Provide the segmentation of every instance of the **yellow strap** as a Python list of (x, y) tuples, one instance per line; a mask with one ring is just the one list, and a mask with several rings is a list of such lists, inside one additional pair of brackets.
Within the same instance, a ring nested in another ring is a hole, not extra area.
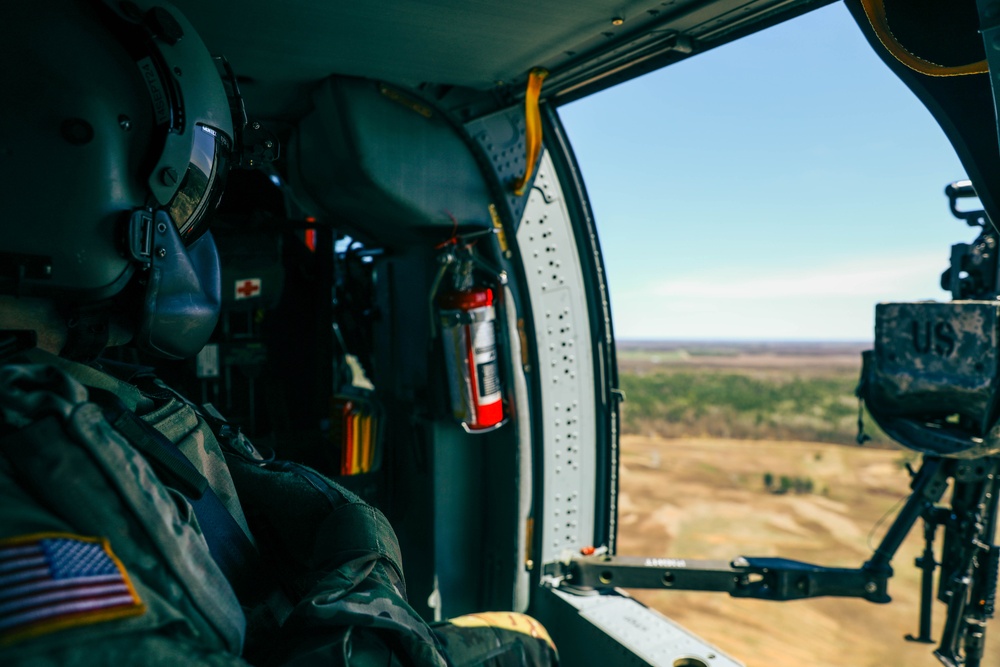
[(371, 471), (371, 431), (372, 423), (370, 414), (366, 408), (362, 414), (360, 420), (361, 442), (361, 452), (359, 464), (359, 473), (366, 473)]
[(449, 619), (448, 623), (455, 626), (471, 628), (482, 627), (497, 628), (523, 634), (544, 642), (554, 649), (556, 648), (554, 643), (545, 627), (535, 619), (525, 614), (510, 612), (482, 612)]
[(355, 475), (361, 472), (361, 450), (363, 445), (361, 441), (361, 414), (360, 408), (352, 413), (351, 426), (353, 446), (350, 475)]
[(986, 59), (967, 65), (955, 66), (945, 66), (936, 64), (921, 58), (909, 52), (897, 41), (888, 24), (885, 11), (884, 0), (860, 0), (873, 29), (884, 47), (901, 63), (913, 70), (928, 76), (944, 77), (986, 73), (988, 68)]
[(529, 75), (525, 99), (527, 154), (527, 162), (524, 176), (518, 179), (514, 184), (514, 191), (517, 196), (523, 195), (532, 174), (541, 150), (542, 140), (542, 128), (539, 107), (539, 99), (542, 85), (549, 72), (542, 68), (533, 68)]

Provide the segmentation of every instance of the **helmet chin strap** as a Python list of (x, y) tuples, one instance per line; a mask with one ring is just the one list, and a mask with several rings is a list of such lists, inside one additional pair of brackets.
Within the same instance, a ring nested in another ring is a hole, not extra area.
[(66, 304), (59, 309), (64, 315), (67, 327), (67, 341), (60, 353), (61, 357), (80, 362), (90, 362), (96, 359), (106, 347), (109, 339), (111, 312), (112, 305), (110, 301), (101, 301), (83, 304)]

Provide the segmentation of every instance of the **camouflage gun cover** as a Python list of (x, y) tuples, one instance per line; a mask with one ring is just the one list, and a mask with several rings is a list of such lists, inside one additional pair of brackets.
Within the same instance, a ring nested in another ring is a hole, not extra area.
[(858, 392), (875, 420), (889, 436), (911, 449), (928, 454), (956, 458), (976, 458), (1000, 454), (1000, 429), (997, 425), (998, 345), (1000, 318), (1000, 302), (967, 300), (946, 302), (884, 303), (876, 306), (875, 350), (866, 353)]

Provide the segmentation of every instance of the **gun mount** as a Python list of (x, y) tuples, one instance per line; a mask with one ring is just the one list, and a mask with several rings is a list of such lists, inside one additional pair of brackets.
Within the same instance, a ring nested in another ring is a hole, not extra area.
[(890, 602), (886, 589), (891, 571), (876, 572), (873, 568), (846, 569), (825, 567), (782, 558), (739, 557), (732, 561), (634, 557), (602, 555), (569, 558), (561, 562), (549, 565), (546, 573), (567, 585), (585, 588), (615, 587), (726, 592), (735, 597), (783, 601), (825, 596), (856, 597), (879, 603)]
[(1000, 284), (997, 257), (999, 251), (997, 231), (982, 209), (964, 210), (958, 208), (959, 199), (976, 198), (976, 193), (970, 181), (965, 180), (949, 184), (945, 189), (945, 193), (949, 200), (949, 209), (956, 218), (963, 220), (971, 227), (978, 227), (982, 231), (972, 244), (960, 243), (952, 246), (950, 266), (942, 275), (940, 282), (942, 289), (951, 292), (954, 300), (987, 300), (996, 298)]

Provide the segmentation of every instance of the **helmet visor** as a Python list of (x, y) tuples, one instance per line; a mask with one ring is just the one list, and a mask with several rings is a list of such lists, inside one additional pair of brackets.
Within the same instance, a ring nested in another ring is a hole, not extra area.
[(194, 133), (194, 144), (189, 164), (177, 192), (167, 206), (167, 211), (174, 223), (182, 240), (187, 246), (199, 238), (207, 228), (207, 213), (214, 209), (221, 196), (229, 166), (230, 142), (224, 133), (207, 126), (198, 124)]

